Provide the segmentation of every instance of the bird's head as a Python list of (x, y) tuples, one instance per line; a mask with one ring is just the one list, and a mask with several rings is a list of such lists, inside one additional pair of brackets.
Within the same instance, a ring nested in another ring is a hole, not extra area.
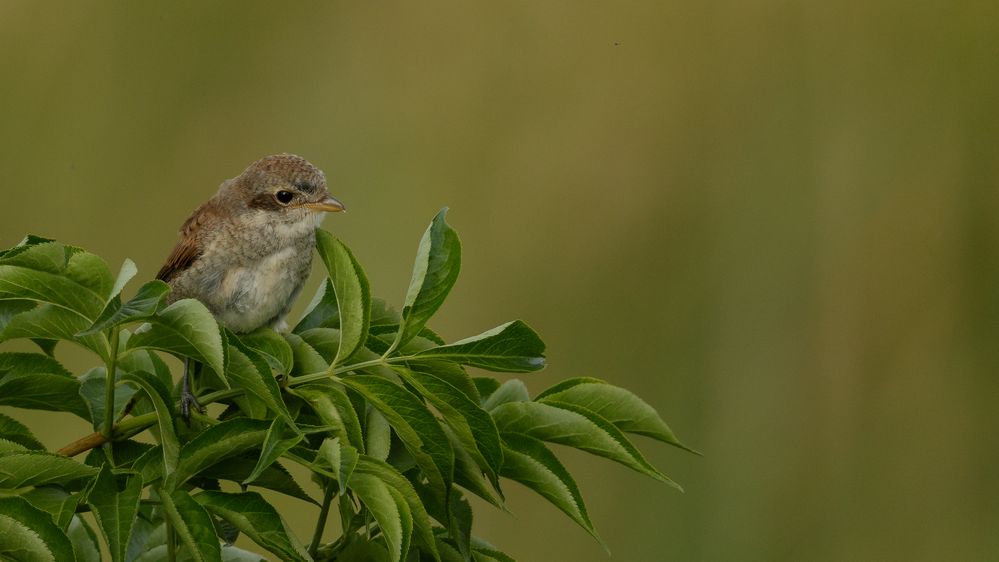
[(310, 222), (317, 226), (327, 212), (338, 212), (345, 211), (344, 205), (329, 194), (324, 173), (302, 157), (290, 154), (279, 154), (264, 157), (248, 166), (240, 175), (223, 185), (223, 189), (239, 200), (248, 211), (265, 215), (273, 222), (295, 223)]

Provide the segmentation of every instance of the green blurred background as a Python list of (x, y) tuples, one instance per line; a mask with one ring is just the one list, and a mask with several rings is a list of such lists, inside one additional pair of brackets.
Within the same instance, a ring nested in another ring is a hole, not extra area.
[[(595, 376), (632, 389), (652, 403), (703, 459), (643, 440), (650, 459), (687, 488), (684, 495), (595, 457), (565, 453), (614, 560), (994, 560), (999, 556), (996, 416), (999, 315), (999, 2), (814, 2), (721, 0), (709, 2), (638, 1), (592, 2), (62, 3), (4, 2), (0, 7), (0, 174), (0, 246), (12, 246), (28, 231), (84, 246), (117, 266), (127, 256), (138, 262), (141, 280), (151, 278), (171, 248), (181, 221), (224, 180), (263, 154), (285, 151), (302, 154), (326, 171), (332, 190), (351, 210), (324, 223), (354, 249), (379, 295), (401, 303), (419, 236), (435, 212), (445, 204), (465, 246), (463, 276), (433, 325), (448, 338), (463, 337), (520, 316), (541, 332), (549, 345), (550, 368), (526, 378), (535, 392), (567, 376)], [(549, 504), (511, 483), (508, 514), (480, 506), (475, 531), (524, 561), (607, 561), (601, 547)], [(15, 411), (55, 448), (89, 429), (66, 416)], [(313, 511), (289, 501), (289, 519), (305, 537)], [(82, 370), (81, 356), (62, 349), (66, 362)]]

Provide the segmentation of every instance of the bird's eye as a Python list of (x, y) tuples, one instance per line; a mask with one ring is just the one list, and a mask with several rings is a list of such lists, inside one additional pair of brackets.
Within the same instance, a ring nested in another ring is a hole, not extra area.
[(275, 195), (276, 200), (283, 205), (287, 205), (291, 202), (293, 198), (293, 194), (288, 191), (278, 191)]

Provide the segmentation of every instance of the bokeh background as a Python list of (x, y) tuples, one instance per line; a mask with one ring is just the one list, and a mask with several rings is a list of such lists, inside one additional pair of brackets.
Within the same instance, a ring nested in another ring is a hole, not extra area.
[[(437, 209), (447, 205), (466, 249), (462, 278), (433, 325), (448, 338), (464, 337), (519, 316), (539, 330), (549, 345), (549, 370), (526, 377), (535, 392), (567, 376), (595, 376), (632, 389), (658, 408), (681, 437), (706, 454), (701, 459), (647, 440), (640, 443), (652, 461), (686, 487), (684, 495), (593, 456), (565, 454), (614, 560), (993, 560), (999, 557), (999, 441), (996, 416), (999, 312), (999, 6), (994, 1), (651, 1), (87, 3), (0, 3), (0, 246), (12, 246), (28, 231), (86, 247), (117, 267), (126, 256), (138, 262), (141, 281), (155, 274), (189, 211), (262, 154), (285, 151), (302, 154), (322, 168), (351, 212), (325, 222), (356, 251), (378, 294), (401, 303), (419, 236)], [(481, 506), (474, 531), (524, 561), (602, 561), (607, 554), (551, 505), (510, 483), (510, 515)], [(44, 443), (57, 448), (88, 429), (69, 417), (2, 410), (34, 425)], [(289, 519), (307, 537), (312, 509), (289, 503)]]

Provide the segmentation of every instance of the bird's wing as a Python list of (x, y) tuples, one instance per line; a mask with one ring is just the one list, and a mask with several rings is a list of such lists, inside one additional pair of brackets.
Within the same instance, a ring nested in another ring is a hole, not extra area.
[(203, 252), (202, 241), (202, 233), (203, 225), (216, 214), (214, 202), (210, 200), (194, 211), (181, 227), (180, 233), (181, 239), (174, 248), (163, 266), (157, 274), (156, 278), (169, 283), (174, 277), (191, 267), (201, 256)]

